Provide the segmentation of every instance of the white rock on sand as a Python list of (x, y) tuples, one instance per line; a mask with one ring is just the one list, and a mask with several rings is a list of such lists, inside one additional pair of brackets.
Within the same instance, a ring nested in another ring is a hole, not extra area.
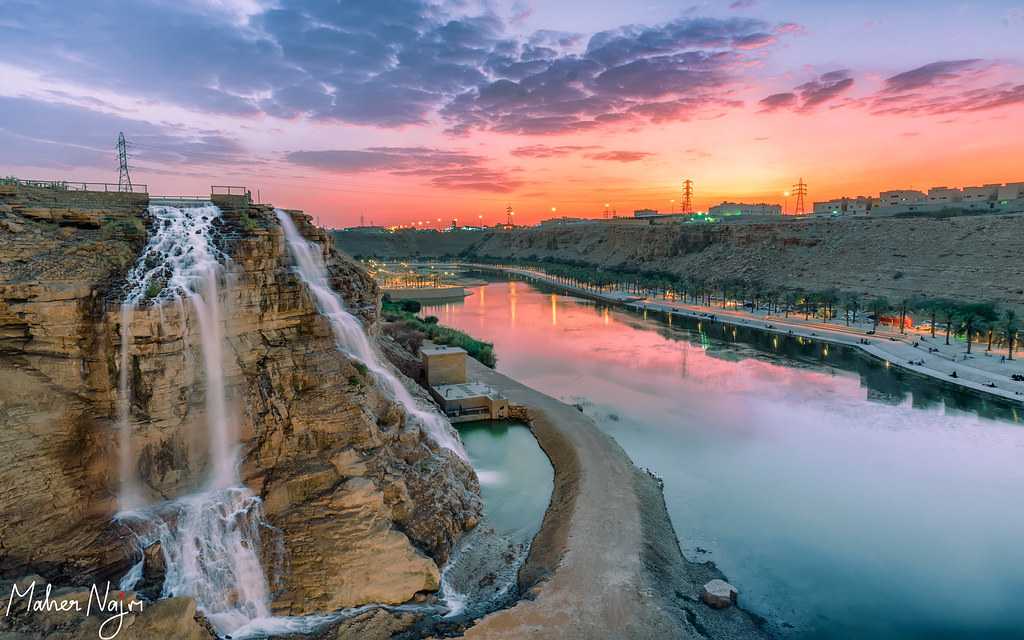
[(738, 593), (735, 587), (721, 579), (714, 579), (705, 584), (703, 588), (702, 597), (703, 602), (713, 608), (720, 609), (729, 607), (736, 602)]

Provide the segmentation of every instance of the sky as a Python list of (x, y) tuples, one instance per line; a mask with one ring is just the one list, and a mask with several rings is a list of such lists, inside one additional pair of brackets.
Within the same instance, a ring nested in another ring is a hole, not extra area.
[(199, 195), (214, 185), (246, 185), (265, 202), (307, 210), (327, 226), (474, 223), (495, 224), (511, 206), (520, 224), (557, 216), (630, 215), (635, 208), (679, 211), (683, 179), (692, 179), (696, 210), (725, 200), (779, 203), (792, 213), (795, 199), (783, 196), (802, 177), (809, 186), (808, 202), (893, 189), (1024, 181), (1024, 1), (929, 2), (746, 0), (683, 2), (588, 0), (91, 0), (0, 0), (0, 173), (22, 178), (117, 182), (117, 133), (127, 136), (132, 177), (155, 195)]

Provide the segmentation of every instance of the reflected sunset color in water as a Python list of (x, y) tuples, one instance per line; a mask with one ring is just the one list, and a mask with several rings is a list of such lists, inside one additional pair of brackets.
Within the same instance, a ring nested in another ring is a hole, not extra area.
[(767, 618), (779, 633), (789, 637), (870, 638), (1015, 637), (1024, 626), (1024, 515), (1017, 506), (1024, 484), (1024, 433), (1017, 408), (989, 404), (902, 374), (845, 348), (738, 332), (718, 324), (691, 323), (652, 312), (645, 317), (535, 288), (525, 282), (499, 282), (477, 289), (463, 302), (428, 307), (424, 311), (495, 345), (499, 370), (551, 395), (578, 404), (642, 466), (664, 478), (666, 501), (687, 557), (695, 561), (714, 560), (740, 590), (743, 605)]

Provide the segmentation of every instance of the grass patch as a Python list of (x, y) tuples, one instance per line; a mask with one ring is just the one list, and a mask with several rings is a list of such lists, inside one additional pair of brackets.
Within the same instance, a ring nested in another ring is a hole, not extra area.
[(248, 232), (252, 232), (259, 228), (260, 225), (243, 210), (239, 215), (239, 219), (240, 223), (244, 229)]
[(393, 302), (385, 298), (382, 303), (382, 314), (385, 319), (391, 322), (401, 322), (408, 328), (423, 334), (427, 338), (435, 343), (448, 346), (459, 347), (465, 349), (469, 355), (490, 368), (494, 368), (496, 364), (496, 357), (492, 343), (480, 341), (459, 330), (438, 324), (437, 318), (432, 316), (425, 319), (418, 318), (412, 308), (419, 310), (419, 304), (408, 304), (412, 301)]

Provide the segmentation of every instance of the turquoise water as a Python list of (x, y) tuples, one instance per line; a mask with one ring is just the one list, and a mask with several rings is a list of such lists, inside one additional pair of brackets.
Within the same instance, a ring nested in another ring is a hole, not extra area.
[(463, 423), (457, 427), (480, 482), (485, 516), (498, 533), (518, 542), (529, 542), (539, 529), (549, 502), (553, 484), (553, 470), (548, 459), (527, 426), (509, 421)]
[(429, 307), (424, 311), (495, 345), (500, 371), (550, 394), (582, 405), (600, 427), (614, 436), (635, 461), (663, 477), (667, 505), (687, 557), (697, 561), (714, 560), (740, 590), (741, 604), (768, 619), (779, 635), (798, 638), (1024, 638), (1024, 437), (1019, 408), (984, 402), (903, 374), (844, 349), (765, 338), (708, 327), (669, 326), (665, 317), (644, 317), (541, 290), (523, 282), (497, 282), (477, 289), (463, 302)]

